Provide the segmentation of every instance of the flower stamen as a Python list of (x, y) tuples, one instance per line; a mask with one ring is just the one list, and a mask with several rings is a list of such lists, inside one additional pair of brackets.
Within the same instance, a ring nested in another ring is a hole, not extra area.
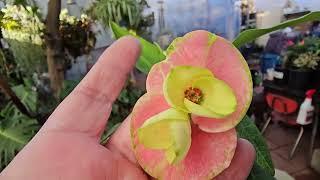
[(203, 95), (201, 90), (197, 88), (190, 87), (186, 90), (185, 90), (184, 94), (186, 99), (187, 99), (194, 103), (199, 104), (200, 104), (202, 98), (202, 94)]

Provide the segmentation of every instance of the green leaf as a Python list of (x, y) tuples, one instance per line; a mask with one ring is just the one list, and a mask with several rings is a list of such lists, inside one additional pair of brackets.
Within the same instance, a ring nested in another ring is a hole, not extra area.
[(104, 132), (101, 138), (101, 139), (100, 143), (104, 145), (105, 144), (106, 144), (108, 140), (114, 132), (118, 129), (121, 124), (122, 123), (118, 123), (114, 125)]
[(35, 134), (39, 128), (36, 120), (28, 118), (24, 115), (10, 102), (0, 113), (0, 170), (6, 166), (13, 159), (17, 152), (19, 152), (29, 141)]
[(318, 12), (312, 12), (302, 17), (284, 22), (280, 24), (270, 28), (262, 29), (250, 29), (243, 32), (239, 34), (239, 36), (234, 40), (233, 44), (238, 48), (245, 44), (254, 40), (264, 35), (277, 30), (283, 29), (287, 27), (293, 26), (310, 21), (320, 20), (320, 11), (316, 11)]
[(243, 120), (240, 122), (236, 128), (239, 136), (242, 138), (246, 139), (251, 142), (254, 146), (256, 150), (256, 164), (260, 166), (262, 168), (268, 173), (273, 176), (275, 173), (274, 167), (272, 161), (271, 156), (269, 152), (268, 147), (263, 137), (260, 132), (251, 119), (247, 116), (245, 116)]
[(27, 106), (28, 110), (35, 112), (37, 109), (37, 92), (31, 89), (31, 86), (30, 88), (23, 85), (20, 85), (12, 87), (12, 89), (16, 94), (25, 106)]
[(60, 99), (63, 99), (67, 97), (80, 82), (80, 80), (64, 80), (63, 84), (63, 88), (59, 95)]
[(274, 177), (269, 173), (265, 170), (259, 165), (255, 162), (253, 166), (250, 174), (248, 178), (246, 179), (249, 180), (276, 180), (275, 177)]
[(145, 73), (148, 73), (152, 66), (157, 63), (165, 59), (166, 58), (161, 49), (159, 49), (157, 45), (149, 42), (146, 40), (130, 32), (126, 29), (121, 27), (115, 23), (111, 21), (110, 26), (112, 31), (116, 39), (118, 39), (123, 36), (130, 35), (135, 36), (140, 42), (142, 49), (141, 54), (137, 63), (136, 66), (139, 70)]

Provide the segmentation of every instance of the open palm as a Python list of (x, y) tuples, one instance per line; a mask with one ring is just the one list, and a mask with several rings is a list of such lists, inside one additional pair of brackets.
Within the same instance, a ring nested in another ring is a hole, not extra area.
[[(23, 149), (0, 175), (0, 180), (96, 180), (137, 179), (139, 180), (148, 179), (148, 177), (139, 166), (136, 161), (131, 148), (129, 125), (129, 117), (124, 122), (111, 138), (105, 146), (99, 144), (100, 137), (106, 124), (111, 111), (112, 104), (118, 95), (123, 86), (128, 74), (133, 67), (140, 52), (139, 42), (131, 37), (125, 37), (119, 40), (106, 50), (95, 65), (88, 74), (69, 96), (61, 103), (38, 133), (27, 146)], [(255, 155), (255, 151), (251, 144), (244, 140), (239, 139), (235, 156), (230, 167), (217, 177), (217, 179), (240, 179), (238, 180), (246, 179), (252, 166)]]

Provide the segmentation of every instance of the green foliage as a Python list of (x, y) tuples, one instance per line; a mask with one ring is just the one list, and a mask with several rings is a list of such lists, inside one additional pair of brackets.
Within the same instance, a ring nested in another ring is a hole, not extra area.
[(246, 179), (251, 180), (276, 180), (274, 176), (273, 176), (265, 170), (259, 165), (258, 165), (256, 161), (253, 166), (250, 174), (248, 178)]
[(287, 67), (292, 67), (308, 69), (315, 69), (319, 67), (318, 64), (320, 60), (320, 38), (313, 37), (305, 38), (302, 43), (301, 43), (288, 47), (285, 59), (285, 63)]
[(46, 71), (46, 59), (45, 52), (43, 47), (39, 45), (26, 42), (23, 42), (11, 39), (6, 39), (10, 47), (10, 49), (14, 57), (14, 59), (17, 65), (17, 69), (23, 74), (31, 78), (34, 73), (41, 73)]
[(2, 2), (6, 4), (22, 5), (26, 6), (29, 5), (33, 5), (35, 4), (34, 0), (0, 0)]
[(133, 83), (129, 81), (125, 87), (121, 92), (119, 96), (116, 100), (112, 107), (111, 115), (110, 115), (106, 129), (101, 138), (101, 144), (105, 144), (108, 139), (116, 130), (121, 124), (124, 119), (130, 114), (137, 100), (143, 95), (144, 91), (140, 90), (139, 88), (135, 87)]
[(21, 84), (21, 85), (16, 86), (12, 87), (13, 90), (19, 98), (24, 104), (28, 109), (28, 110), (32, 112), (36, 112), (37, 108), (37, 92), (36, 92), (29, 88), (31, 87), (27, 87)]
[(24, 115), (10, 103), (0, 112), (0, 169), (4, 168), (14, 157), (29, 141), (35, 134), (39, 128), (36, 121), (27, 117)]
[(63, 89), (60, 93), (60, 99), (64, 99), (65, 98), (70, 94), (80, 81), (69, 80), (65, 80), (63, 85)]
[(151, 43), (140, 37), (129, 31), (124, 28), (120, 27), (120, 26), (113, 22), (111, 22), (110, 25), (112, 31), (114, 35), (117, 39), (123, 36), (130, 35), (134, 36), (138, 38), (142, 47), (142, 49), (141, 54), (137, 63), (136, 66), (139, 70), (147, 74), (153, 65), (165, 59), (166, 58), (162, 50), (155, 44)]
[(69, 13), (67, 9), (63, 9), (61, 12), (59, 17), (60, 21), (59, 32), (62, 39), (63, 45), (64, 47), (71, 56), (75, 58), (82, 55), (90, 53), (93, 48), (94, 48), (96, 41), (95, 35), (93, 31), (92, 30), (91, 26), (93, 22), (87, 15), (83, 14), (82, 13), (81, 18), (78, 18), (74, 16), (69, 15)]
[(287, 27), (293, 26), (310, 21), (320, 20), (320, 12), (312, 12), (300, 18), (295, 19), (287, 21), (273, 27), (264, 29), (250, 29), (243, 32), (233, 41), (233, 44), (238, 48), (239, 48), (243, 45), (256, 39), (259, 38), (259, 37), (277, 30), (283, 29)]
[[(4, 168), (14, 157), (29, 141), (35, 134), (39, 128), (37, 121), (28, 117), (23, 114), (10, 102), (0, 111), (0, 169)], [(35, 111), (36, 105), (36, 93), (26, 87), (22, 85), (13, 87), (13, 89), (17, 95), (26, 106), (30, 109)]]
[(42, 45), (43, 43), (44, 30), (45, 26), (43, 22), (41, 22), (41, 18), (39, 12), (37, 8), (32, 8), (31, 6), (15, 5), (7, 5), (6, 7), (1, 9), (1, 11), (3, 14), (1, 21), (1, 26), (2, 34), (5, 39), (11, 39), (16, 40), (20, 42), (26, 42), (39, 45)]
[(120, 122), (122, 122), (131, 112), (133, 107), (138, 99), (143, 95), (144, 91), (143, 91), (138, 88), (134, 86), (134, 84), (129, 81), (125, 87), (121, 92), (119, 96), (115, 102), (112, 106), (112, 110), (108, 123), (107, 130), (109, 130), (114, 126)]
[(318, 62), (320, 61), (320, 56), (319, 56), (316, 54), (311, 52), (307, 52), (307, 53), (300, 54), (293, 62), (293, 66), (298, 67), (296, 68), (307, 69), (311, 69), (315, 70), (318, 66)]
[(275, 172), (270, 153), (269, 153), (267, 145), (263, 137), (260, 132), (251, 119), (247, 116), (245, 116), (243, 120), (240, 122), (236, 128), (239, 136), (242, 138), (246, 139), (251, 142), (254, 146), (256, 150), (256, 155), (255, 168), (257, 169), (252, 169), (256, 171), (252, 171), (250, 176), (254, 179), (256, 179), (253, 177), (259, 177), (263, 175), (264, 174), (266, 174), (272, 177), (273, 176)]
[(103, 23), (106, 25), (110, 25), (108, 24), (113, 21), (114, 22), (123, 24), (131, 29), (133, 29), (137, 30), (139, 27), (144, 26), (148, 26), (152, 24), (153, 24), (153, 14), (148, 14), (150, 15), (144, 16), (142, 13), (144, 9), (149, 7), (146, 0), (97, 0), (93, 5), (91, 10), (93, 15)]

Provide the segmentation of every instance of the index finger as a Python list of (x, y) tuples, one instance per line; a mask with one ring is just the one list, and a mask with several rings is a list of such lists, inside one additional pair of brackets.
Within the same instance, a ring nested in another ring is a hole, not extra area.
[(104, 129), (106, 123), (111, 111), (112, 104), (120, 92), (127, 78), (127, 76), (134, 66), (140, 54), (140, 47), (138, 41), (132, 37), (125, 37), (118, 40), (103, 53), (97, 62), (86, 76), (74, 90), (57, 108), (50, 117), (42, 130), (53, 130), (85, 133), (90, 136), (94, 136), (98, 140)]

